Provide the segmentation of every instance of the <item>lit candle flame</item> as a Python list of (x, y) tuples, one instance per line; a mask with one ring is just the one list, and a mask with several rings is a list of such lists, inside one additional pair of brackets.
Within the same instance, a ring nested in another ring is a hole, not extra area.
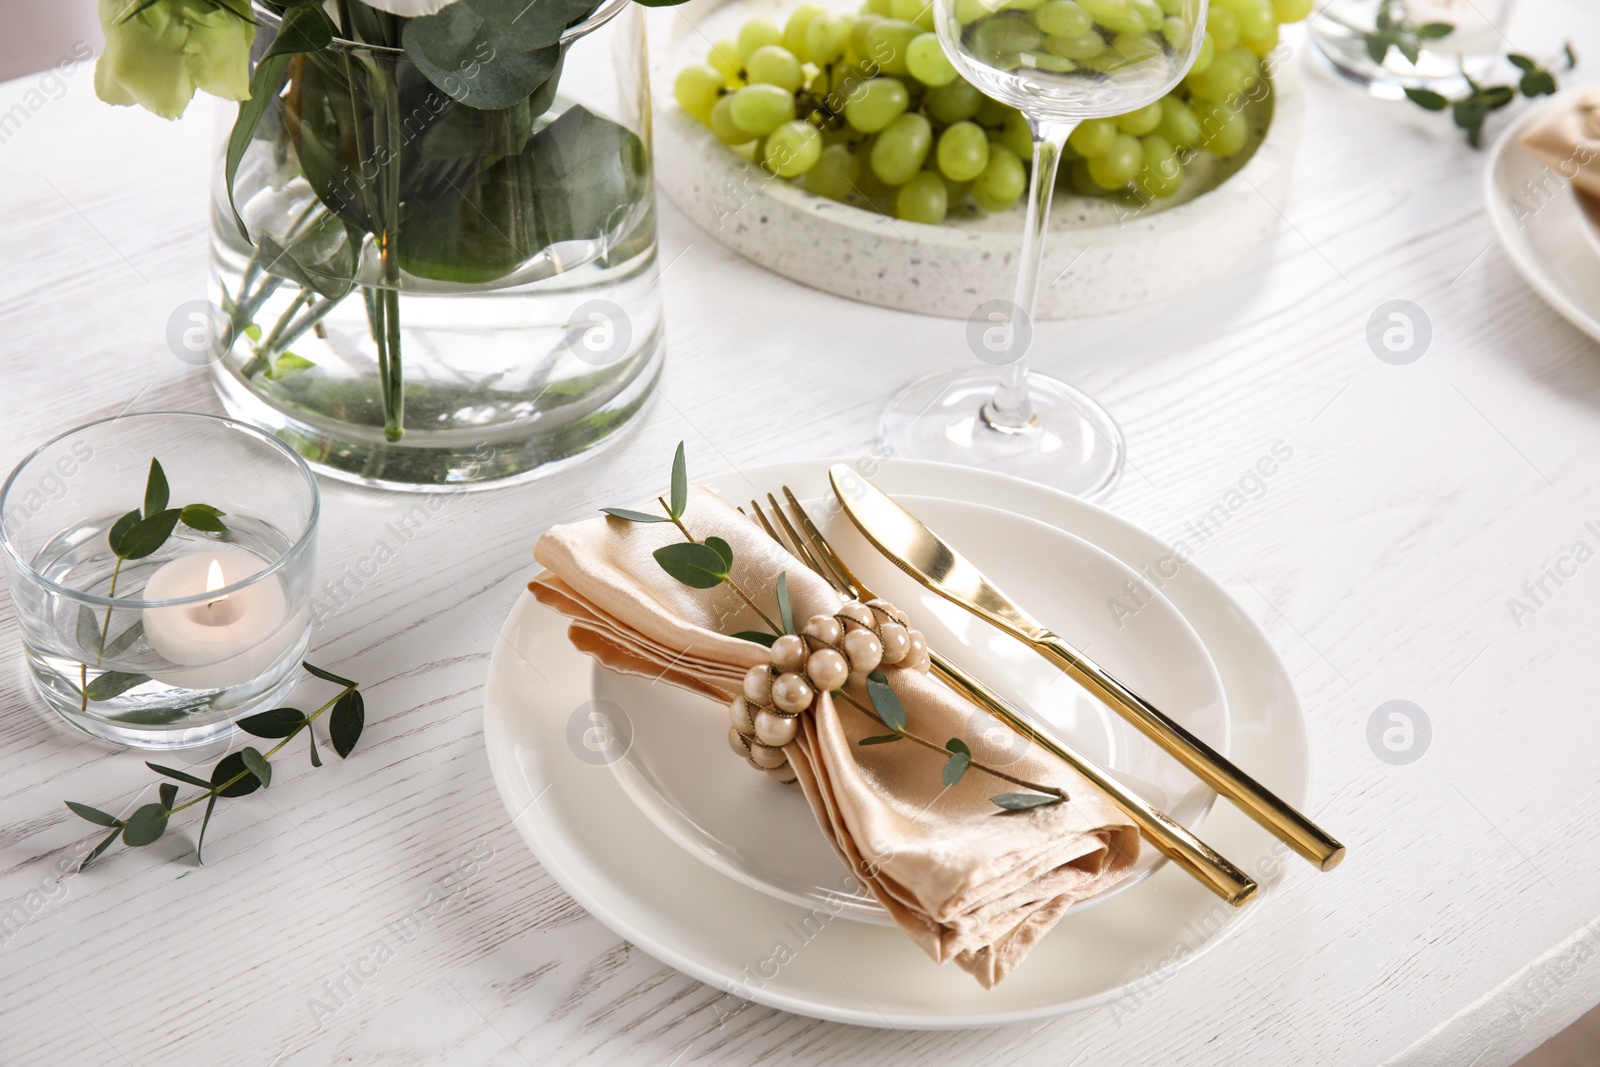
[[(213, 558), (208, 569), (206, 585), (206, 592), (211, 592), (224, 587), (226, 583), (220, 563), (220, 560)], [(208, 609), (226, 597), (219, 597), (207, 602)]]

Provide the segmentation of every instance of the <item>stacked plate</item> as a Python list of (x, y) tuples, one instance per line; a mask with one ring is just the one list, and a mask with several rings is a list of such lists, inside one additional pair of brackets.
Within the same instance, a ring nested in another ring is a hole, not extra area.
[[(1263, 902), (1233, 909), (1149, 850), (1133, 878), (1071, 911), (1015, 973), (989, 992), (954, 967), (939, 968), (887, 921), (823, 840), (801, 795), (756, 774), (726, 750), (726, 709), (662, 684), (601, 671), (568, 644), (565, 620), (523, 596), (515, 606), (490, 665), (484, 732), (494, 778), (513, 821), (551, 875), (610, 929), (676, 968), (737, 996), (810, 1016), (872, 1026), (946, 1028), (997, 1025), (1085, 1008), (1151, 986), (1225, 937)], [(1263, 634), (1221, 588), (1156, 538), (1099, 508), (1040, 486), (974, 470), (893, 460), (867, 472), (1041, 618), (1289, 802), (1303, 808), (1309, 796), (1309, 761), (1303, 716), (1289, 676)], [(916, 586), (872, 550), (837, 509), (827, 507), (827, 460), (745, 470), (704, 484), (736, 504), (788, 485), (812, 507), (826, 536), (867, 583), (904, 609), (943, 653), (1048, 722), (1055, 731), (1258, 879), (1269, 896), (1288, 851), (1201, 785), (1125, 723), (1024, 647)], [(994, 728), (975, 711), (973, 734)]]
[(1600, 202), (1574, 188), (1566, 177), (1524, 152), (1519, 144), (1528, 131), (1556, 110), (1570, 106), (1585, 87), (1566, 90), (1524, 114), (1507, 130), (1493, 148), (1486, 176), (1485, 192), (1489, 216), (1510, 259), (1537, 294), (1576, 327), (1600, 341)]

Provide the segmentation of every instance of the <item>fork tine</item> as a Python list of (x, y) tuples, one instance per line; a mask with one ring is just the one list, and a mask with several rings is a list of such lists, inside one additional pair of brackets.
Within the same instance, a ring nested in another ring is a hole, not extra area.
[(783, 538), (779, 535), (770, 522), (758, 501), (751, 499), (750, 506), (755, 518), (767, 534), (781, 547), (788, 547)]
[(775, 519), (785, 532), (796, 553), (809, 568), (820, 575), (831, 584), (837, 585), (832, 575), (822, 567), (811, 551), (805, 540), (795, 529), (774, 496), (768, 492), (767, 498)]
[(782, 491), (798, 524), (804, 532), (807, 541), (817, 557), (821, 559), (834, 577), (835, 584), (847, 590), (851, 596), (861, 600), (873, 599), (873, 595), (856, 577), (837, 555), (788, 486), (782, 486)]

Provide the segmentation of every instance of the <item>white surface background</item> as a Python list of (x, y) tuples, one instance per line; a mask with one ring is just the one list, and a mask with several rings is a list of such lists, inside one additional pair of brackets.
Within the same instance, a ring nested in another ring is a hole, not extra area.
[[(282, 760), (271, 791), (220, 805), (198, 870), (189, 822), (149, 849), (114, 852), (84, 875), (46, 882), (88, 834), (60, 803), (69, 797), (121, 812), (155, 795), (140, 758), (66, 735), (33, 711), (9, 606), (0, 609), (0, 917), (21, 907), (21, 926), (0, 930), (0, 1063), (299, 1064), (841, 1063), (1508, 1064), (1600, 999), (1600, 752), (1599, 561), (1590, 562), (1519, 628), (1505, 602), (1600, 520), (1600, 351), (1528, 292), (1493, 242), (1478, 196), (1482, 163), (1442, 118), (1371, 101), (1312, 71), (1307, 134), (1277, 240), (1208, 290), (1133, 313), (1037, 328), (1036, 359), (1104, 400), (1129, 435), (1132, 466), (1109, 506), (1175, 539), (1281, 439), (1294, 455), (1196, 556), (1268, 630), (1295, 673), (1310, 718), (1318, 781), (1312, 813), (1350, 845), (1350, 859), (1327, 877), (1302, 868), (1265, 899), (1242, 935), (1153, 991), (1141, 1004), (1001, 1031), (913, 1035), (827, 1025), (754, 1006), (722, 1019), (733, 1002), (623, 943), (552, 885), (511, 830), (490, 782), (480, 739), (480, 688), (497, 626), (532, 570), (528, 547), (545, 525), (657, 491), (679, 438), (698, 471), (871, 447), (879, 407), (911, 375), (968, 360), (960, 323), (873, 309), (801, 288), (739, 261), (665, 204), (661, 223), (671, 354), (659, 396), (631, 438), (579, 469), (522, 489), (447, 498), (316, 637), (316, 660), (365, 682), (369, 727), (356, 756), (313, 773), (300, 759)], [(204, 374), (171, 356), (164, 335), (174, 306), (204, 294), (209, 124), (201, 107), (180, 125), (98, 104), (84, 64), (0, 146), (0, 464), (69, 426), (125, 409), (218, 409)], [(327, 486), (320, 552), (325, 580), (367, 555), (418, 499)], [(308, 1005), (475, 850), (482, 869), (327, 1019)], [(1510, 32), (1522, 50), (1600, 49), (1600, 12), (1585, 0), (1528, 0)], [(1380, 363), (1363, 338), (1369, 314), (1388, 299), (1414, 300), (1432, 320), (1433, 347), (1410, 367)], [(1380, 762), (1365, 741), (1368, 716), (1391, 698), (1419, 703), (1435, 726), (1431, 749), (1407, 767)], [(38, 86), (32, 76), (0, 86), (0, 113)]]

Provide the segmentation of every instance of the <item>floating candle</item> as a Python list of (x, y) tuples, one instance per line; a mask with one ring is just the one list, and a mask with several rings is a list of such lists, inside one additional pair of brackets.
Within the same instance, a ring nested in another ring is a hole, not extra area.
[[(143, 617), (145, 635), (152, 649), (176, 667), (172, 670), (151, 674), (155, 680), (192, 689), (222, 688), (248, 682), (273, 664), (296, 635), (286, 626), (287, 604), (281, 581), (274, 575), (239, 590), (212, 599), (145, 609)], [(220, 590), (257, 574), (267, 566), (265, 560), (244, 551), (222, 547), (173, 559), (153, 572), (141, 597), (146, 600), (177, 599)]]

